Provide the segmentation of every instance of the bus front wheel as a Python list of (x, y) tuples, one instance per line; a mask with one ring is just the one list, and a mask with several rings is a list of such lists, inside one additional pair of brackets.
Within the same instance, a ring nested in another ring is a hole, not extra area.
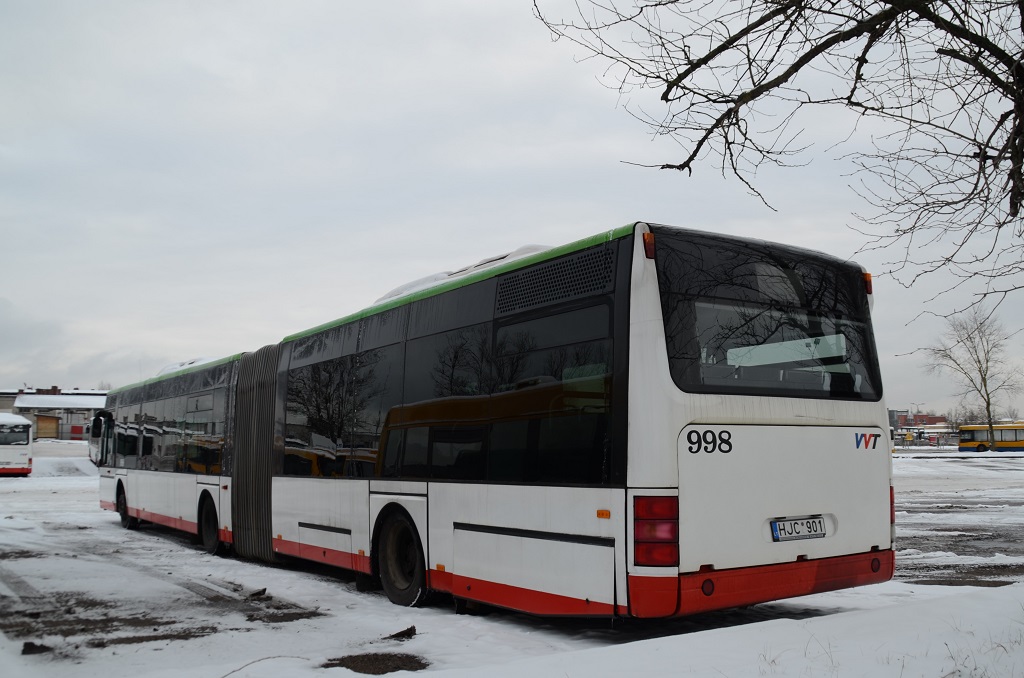
[(985, 452), (987, 451), (987, 447), (983, 444), (979, 444), (977, 447), (977, 451), (980, 452)]
[(424, 556), (416, 530), (409, 517), (404, 512), (396, 511), (386, 518), (381, 530), (378, 551), (378, 561), (381, 584), (390, 601), (395, 604), (408, 607), (416, 606), (422, 603), (426, 596)]
[(126, 529), (133, 530), (138, 528), (139, 524), (139, 520), (135, 517), (131, 517), (128, 512), (126, 497), (123, 487), (119, 487), (116, 499), (116, 505), (120, 518), (121, 526)]

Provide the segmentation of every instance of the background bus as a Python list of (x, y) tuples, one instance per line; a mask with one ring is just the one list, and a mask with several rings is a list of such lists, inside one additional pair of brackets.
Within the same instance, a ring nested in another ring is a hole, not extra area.
[(870, 321), (871, 279), (856, 265), (806, 250), (640, 222), (555, 249), (522, 251), (410, 286), (351, 316), (287, 337), (280, 343), (112, 391), (93, 429), (93, 455), (100, 466), (101, 506), (118, 511), (126, 528), (147, 519), (194, 533), (212, 553), (228, 545), (239, 555), (269, 561), (288, 555), (348, 568), (381, 585), (395, 604), (417, 605), (428, 591), (537, 614), (654, 617), (677, 616), (888, 580), (894, 571), (890, 440)]
[(1024, 451), (1024, 422), (1014, 422), (1012, 423), (996, 424), (992, 426), (995, 437), (994, 445), (990, 440), (990, 432), (987, 424), (961, 425), (959, 432), (959, 452), (983, 452), (988, 450), (1003, 451)]
[(21, 416), (8, 413), (0, 413), (0, 476), (19, 476), (26, 477), (32, 472), (32, 426), (29, 420)]

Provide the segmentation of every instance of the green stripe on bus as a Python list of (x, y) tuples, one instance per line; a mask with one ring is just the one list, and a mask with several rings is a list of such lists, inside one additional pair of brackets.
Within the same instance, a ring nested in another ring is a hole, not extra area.
[(285, 337), (281, 343), (287, 343), (356, 321), (369, 316), (399, 307), (506, 273), (551, 259), (632, 235), (637, 222), (628, 225), (557, 247), (526, 257), (477, 272), (458, 279), (436, 285), (362, 310), (352, 314)]
[(121, 387), (108, 391), (108, 395), (116, 394), (154, 383), (186, 374), (240, 360), (244, 354), (240, 353), (224, 358), (180, 369), (174, 372), (162, 375)]

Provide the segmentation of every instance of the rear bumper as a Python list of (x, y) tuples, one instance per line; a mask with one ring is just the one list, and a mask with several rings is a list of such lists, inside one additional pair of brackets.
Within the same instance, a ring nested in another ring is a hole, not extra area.
[(26, 467), (0, 467), (0, 476), (9, 475), (29, 475), (32, 470), (31, 465)]
[(736, 607), (888, 581), (894, 574), (895, 557), (892, 549), (838, 557), (728, 570), (687, 573), (674, 577), (655, 577), (629, 576), (629, 611), (632, 616), (641, 617), (683, 616), (714, 610)]

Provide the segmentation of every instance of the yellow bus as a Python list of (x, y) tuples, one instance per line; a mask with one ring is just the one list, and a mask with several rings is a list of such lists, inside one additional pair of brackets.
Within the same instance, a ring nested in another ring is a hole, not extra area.
[(1001, 451), (1024, 451), (1024, 421), (1002, 424), (996, 424), (992, 426), (995, 437), (994, 445), (990, 440), (989, 428), (987, 424), (981, 424), (961, 425), (959, 435), (959, 451), (964, 452), (972, 451), (983, 452), (990, 450)]

